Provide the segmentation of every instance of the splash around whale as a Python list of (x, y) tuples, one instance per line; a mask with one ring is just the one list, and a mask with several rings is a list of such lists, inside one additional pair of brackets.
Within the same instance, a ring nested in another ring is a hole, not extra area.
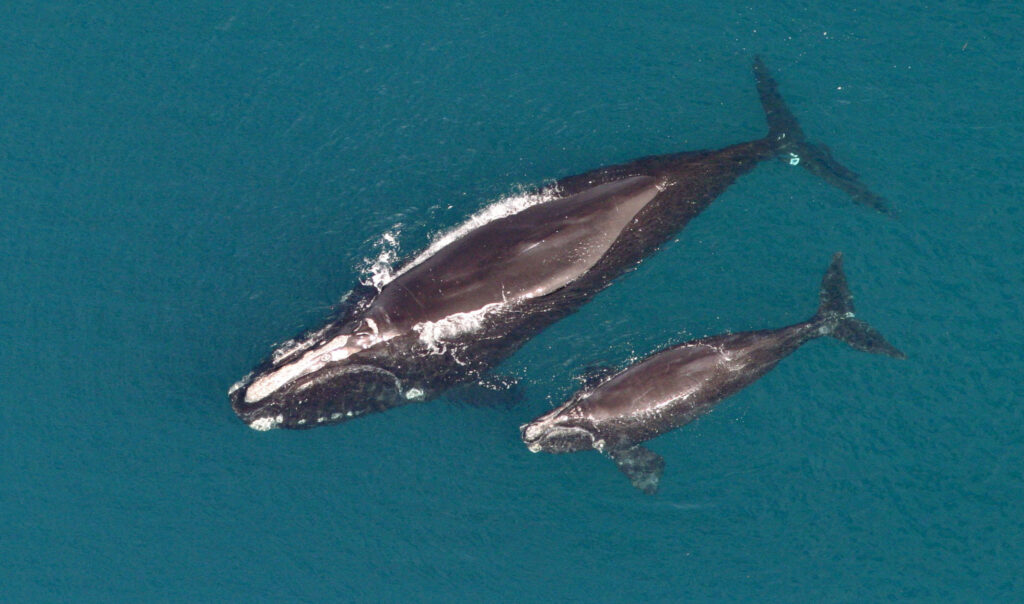
[(825, 147), (808, 142), (761, 60), (753, 60), (758, 92), (770, 127), (766, 137), (717, 149), (645, 157), (567, 177), (522, 196), (507, 199), (486, 209), (408, 262), (368, 286), (357, 287), (327, 324), (286, 342), (228, 391), (235, 413), (253, 429), (317, 427), (434, 398), (454, 386), (476, 382), (495, 387), (488, 372), (546, 327), (573, 312), (673, 236), (740, 177), (762, 161), (779, 156), (805, 168), (851, 195), (855, 201), (884, 212), (885, 203), (831, 156)]

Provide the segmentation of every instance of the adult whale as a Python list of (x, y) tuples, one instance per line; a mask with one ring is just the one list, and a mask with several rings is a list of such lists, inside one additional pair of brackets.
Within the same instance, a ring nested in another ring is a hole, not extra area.
[(855, 318), (852, 301), (842, 269), (841, 255), (836, 253), (822, 282), (819, 311), (809, 320), (783, 328), (712, 336), (691, 341), (658, 352), (595, 385), (587, 386), (573, 395), (568, 402), (521, 427), (522, 440), (532, 452), (566, 453), (593, 449), (610, 456), (636, 487), (649, 494), (655, 492), (664, 466), (663, 457), (643, 447), (641, 443), (682, 426), (711, 410), (714, 405), (756, 381), (806, 342), (824, 336), (834, 337), (859, 350), (902, 358), (903, 354), (866, 323)]
[(739, 177), (761, 161), (781, 155), (847, 192), (858, 202), (885, 212), (884, 200), (868, 190), (853, 173), (836, 162), (825, 147), (808, 142), (760, 58), (752, 62), (758, 90), (770, 129), (767, 137), (718, 149), (652, 156), (567, 177), (537, 191), (542, 202), (481, 225), (405, 264), (384, 287), (353, 293), (333, 319), (324, 326), (282, 344), (271, 356), (228, 390), (234, 411), (253, 429), (305, 428), (334, 423), (416, 401), (427, 401), (454, 385), (474, 382), (549, 325), (571, 313), (678, 232)]

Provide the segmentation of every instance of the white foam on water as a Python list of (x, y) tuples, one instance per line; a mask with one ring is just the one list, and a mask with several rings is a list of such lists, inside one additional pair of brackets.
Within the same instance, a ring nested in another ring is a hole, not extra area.
[(401, 233), (401, 224), (396, 224), (392, 229), (383, 233), (373, 246), (380, 251), (375, 259), (365, 258), (363, 271), (364, 276), (361, 280), (364, 284), (373, 286), (376, 290), (380, 290), (395, 277), (394, 267), (399, 258), (399, 237)]
[(228, 395), (232, 395), (239, 389), (247, 384), (251, 379), (253, 374), (251, 372), (235, 383), (229, 388)]
[(488, 316), (507, 307), (506, 303), (491, 303), (473, 311), (452, 314), (434, 322), (424, 322), (415, 324), (412, 329), (418, 333), (420, 341), (424, 343), (432, 353), (443, 353), (446, 349), (446, 343), (460, 336), (477, 331), (482, 328)]
[(280, 363), (283, 359), (293, 354), (309, 348), (316, 343), (324, 330), (322, 329), (317, 332), (310, 334), (301, 341), (293, 339), (288, 340), (277, 346), (272, 353), (272, 363), (276, 364)]

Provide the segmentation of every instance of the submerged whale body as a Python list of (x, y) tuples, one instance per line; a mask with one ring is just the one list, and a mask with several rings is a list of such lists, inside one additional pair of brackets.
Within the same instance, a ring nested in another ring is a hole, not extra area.
[(562, 453), (594, 449), (608, 455), (636, 487), (649, 494), (656, 491), (664, 466), (661, 456), (641, 446), (643, 442), (687, 424), (708, 411), (717, 403), (746, 387), (774, 368), (779, 362), (808, 341), (824, 336), (837, 338), (859, 350), (901, 358), (905, 356), (867, 324), (854, 317), (852, 301), (841, 267), (841, 255), (836, 253), (822, 283), (819, 310), (811, 320), (778, 329), (719, 335), (693, 340), (658, 352), (591, 387), (585, 387), (573, 395), (568, 402), (521, 427), (522, 440), (532, 452)]
[(534, 335), (576, 309), (675, 234), (737, 179), (763, 160), (783, 155), (850, 194), (856, 201), (885, 212), (884, 202), (832, 158), (825, 147), (809, 143), (777, 92), (776, 85), (758, 58), (753, 69), (770, 130), (767, 137), (714, 150), (646, 157), (564, 178), (538, 192), (541, 202), (474, 228), (438, 249), (412, 260), (379, 290), (371, 288), (352, 294), (335, 318), (322, 327), (287, 342), (228, 392), (237, 415), (255, 429), (306, 428), (335, 423), (417, 401), (429, 400), (452, 386), (477, 381)]

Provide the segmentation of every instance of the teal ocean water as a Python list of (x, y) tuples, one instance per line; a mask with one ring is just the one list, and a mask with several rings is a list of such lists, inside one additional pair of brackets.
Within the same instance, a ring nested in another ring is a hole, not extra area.
[[(666, 601), (1002, 601), (1024, 598), (1024, 408), (1021, 401), (1024, 198), (1024, 17), (1014, 2), (812, 3), (391, 3), (365, 7), (349, 3), (76, 3), (57, 0), (0, 7), (0, 554), (4, 601)], [(526, 401), (513, 408), (475, 408), (440, 400), (309, 432), (253, 432), (233, 415), (225, 392), (275, 345), (322, 320), (381, 252), (381, 235), (395, 234), (401, 255), (415, 251), (471, 213), (528, 185), (644, 155), (722, 146), (764, 135), (765, 126), (749, 67), (762, 54), (809, 137), (825, 143), (900, 212), (896, 220), (865, 210), (805, 171), (770, 161), (740, 180), (671, 243), (572, 316), (535, 338), (502, 368), (520, 377)], [(601, 455), (531, 455), (519, 440), (518, 426), (563, 401), (584, 365), (621, 364), (672, 342), (708, 334), (780, 326), (814, 313), (820, 276), (836, 250), (842, 250), (859, 313), (909, 355), (905, 362), (859, 353), (831, 339), (809, 343), (762, 380), (693, 424), (650, 443), (668, 462), (658, 495), (640, 495)]]

